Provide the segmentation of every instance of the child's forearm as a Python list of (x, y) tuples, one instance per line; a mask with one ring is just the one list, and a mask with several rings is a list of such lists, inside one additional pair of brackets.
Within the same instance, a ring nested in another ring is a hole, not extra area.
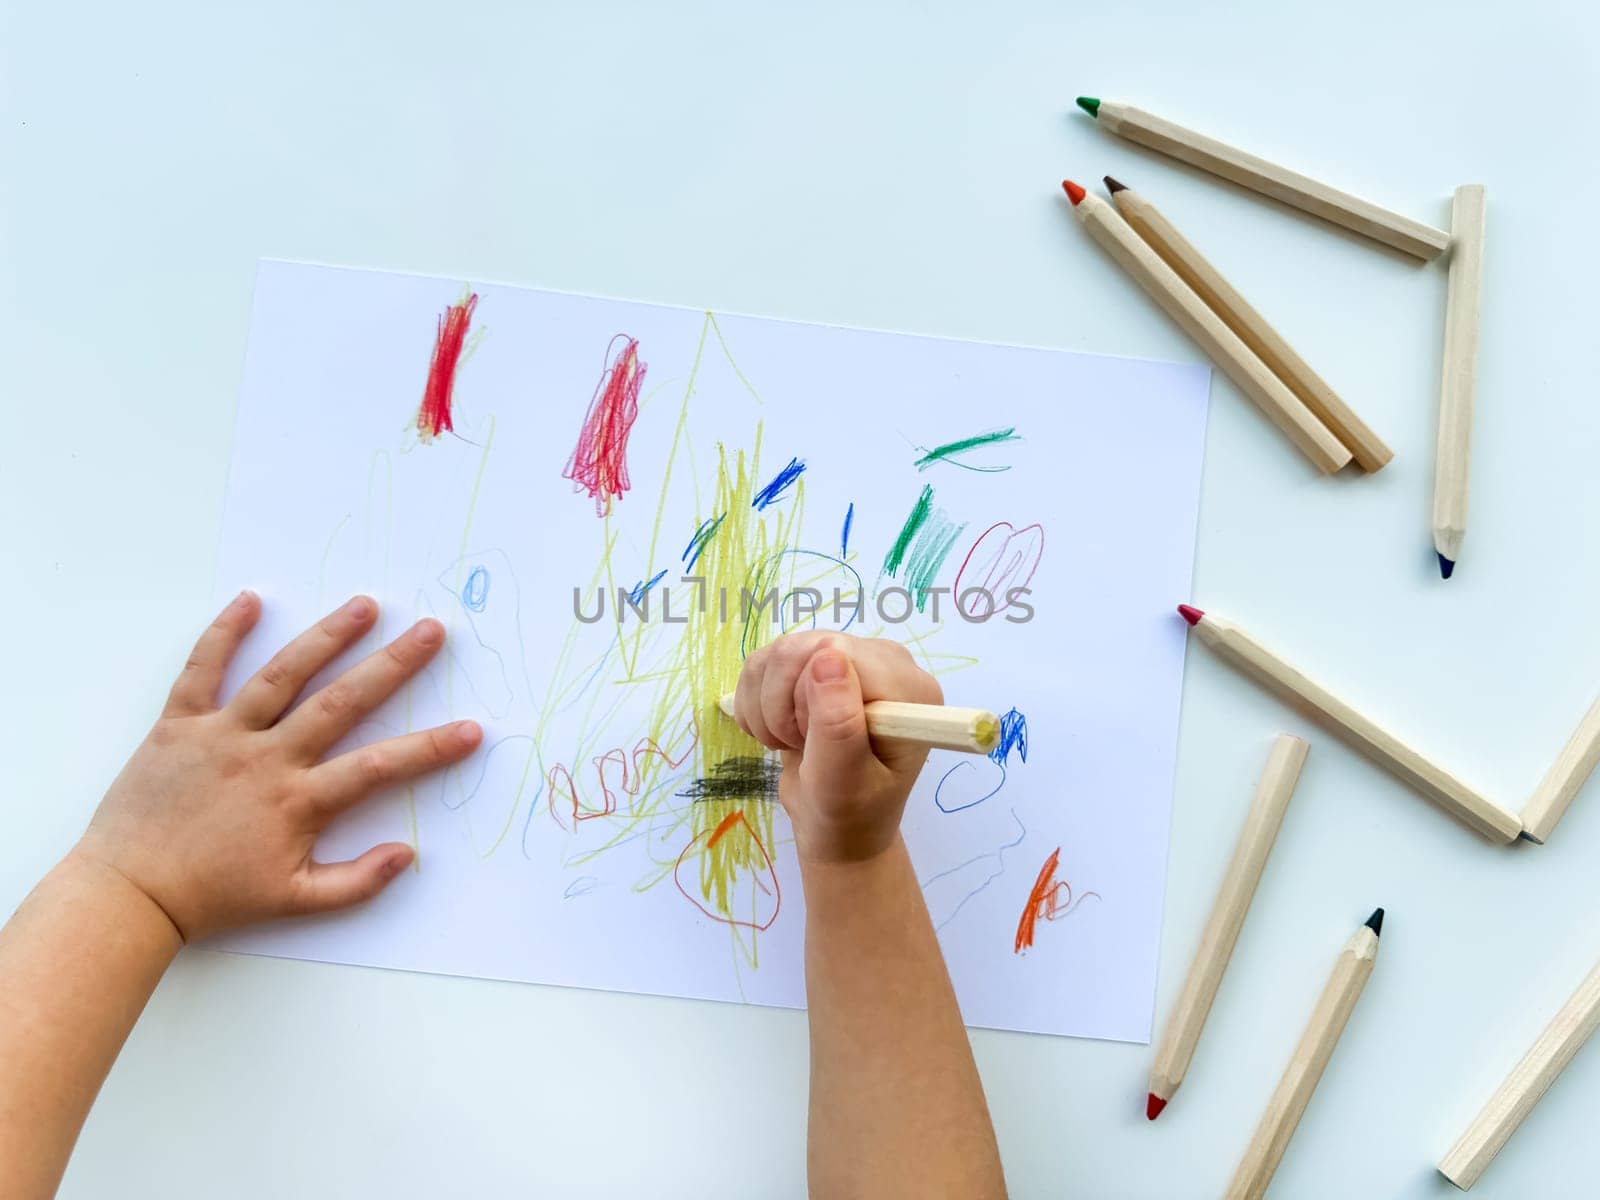
[(172, 922), (150, 898), (113, 869), (74, 852), (45, 877), (0, 931), (0, 1162), (5, 1163), (7, 1195), (30, 1199), (53, 1196), (88, 1110), (128, 1034), (182, 942)]
[(811, 1032), (811, 1077), (808, 1167), (811, 1194), (833, 1197), (957, 1196), (979, 1198), (1004, 1196), (1005, 1187), (991, 1122), (967, 1036), (937, 940), (904, 843), (897, 837), (889, 850), (861, 862), (802, 864), (807, 909), (806, 976)]

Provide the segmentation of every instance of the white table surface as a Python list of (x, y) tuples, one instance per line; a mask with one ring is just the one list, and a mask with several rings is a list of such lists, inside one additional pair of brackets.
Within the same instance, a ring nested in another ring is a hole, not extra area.
[[(207, 611), (255, 259), (274, 256), (487, 279), (921, 333), (1188, 361), (1198, 353), (1072, 224), (1056, 183), (1113, 173), (1155, 198), (1385, 436), (1398, 456), (1381, 475), (1319, 479), (1220, 375), (1214, 387), (1194, 599), (1244, 621), (1508, 805), (1519, 808), (1600, 687), (1600, 497), (1591, 198), (1596, 191), (1597, 9), (1573, 3), (1144, 4), (746, 3), (421, 4), (7, 3), (0, 7), (0, 260), (0, 481), (7, 660), (0, 712), (0, 904), (9, 909), (72, 839), (147, 724)], [(161, 987), (90, 1118), (62, 1193), (72, 1197), (374, 1195), (787, 1197), (802, 1194), (807, 1041), (801, 1013), (186, 952)], [(1148, 1048), (978, 1031), (973, 1036), (1015, 1196), (1202, 1198), (1224, 1186), (1344, 937), (1379, 903), (1390, 911), (1377, 971), (1278, 1175), (1275, 1196), (1444, 1197), (1432, 1165), (1600, 953), (1600, 794), (1583, 796), (1547, 847), (1490, 847), (1315, 729), (1313, 752), (1186, 1087), (1154, 1127), (1142, 1119)], [(1455, 580), (1438, 579), (1427, 527), (1445, 276), (1116, 140), (1071, 108), (1080, 91), (1143, 104), (1441, 225), (1457, 182), (1487, 182), (1490, 214), (1471, 529)], [(1194, 645), (1187, 672), (1158, 1014), (1170, 1008), (1272, 734), (1308, 726)], [(1598, 1046), (1576, 1061), (1475, 1191), (1484, 1198), (1574, 1194), (1600, 1170)]]

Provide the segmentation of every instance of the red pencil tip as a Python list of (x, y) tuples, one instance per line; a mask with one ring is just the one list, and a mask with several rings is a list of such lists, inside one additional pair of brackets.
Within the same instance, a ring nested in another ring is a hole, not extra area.
[(1191, 627), (1196, 626), (1205, 615), (1203, 611), (1190, 605), (1180, 604), (1177, 608), (1178, 612)]
[(1148, 1094), (1146, 1114), (1149, 1121), (1154, 1121), (1162, 1112), (1168, 1104), (1168, 1100), (1159, 1097), (1152, 1092)]
[(1086, 194), (1085, 189), (1074, 182), (1069, 180), (1063, 180), (1062, 187), (1074, 206), (1080, 205)]

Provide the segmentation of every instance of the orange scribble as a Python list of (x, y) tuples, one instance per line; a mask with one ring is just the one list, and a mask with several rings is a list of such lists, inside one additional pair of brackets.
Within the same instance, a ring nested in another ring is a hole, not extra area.
[[(781, 908), (781, 891), (771, 857), (741, 809), (736, 809), (723, 818), (712, 830), (695, 836), (683, 849), (674, 867), (673, 879), (680, 893), (708, 917), (720, 923), (762, 931), (770, 929), (777, 919)], [(699, 852), (707, 851), (741, 825), (760, 859), (748, 868), (750, 882), (754, 889), (749, 895), (752, 919), (742, 920), (710, 908), (684, 886), (680, 875), (684, 864)], [(770, 913), (762, 912), (770, 900)]]
[[(640, 760), (647, 755), (656, 755), (672, 770), (678, 769), (691, 755), (698, 741), (696, 731), (676, 760), (651, 737), (641, 737), (629, 756), (619, 746), (592, 758), (601, 797), (599, 807), (585, 805), (580, 799), (576, 783), (565, 766), (558, 762), (547, 773), (547, 808), (552, 819), (563, 829), (574, 829), (577, 822), (615, 814), (618, 809), (618, 797), (607, 780), (607, 765), (621, 769), (621, 793), (636, 799), (642, 787), (643, 771)], [(567, 802), (561, 807), (570, 810), (571, 826), (564, 820), (557, 807), (558, 796)]]
[(1046, 859), (1039, 872), (1020, 918), (1014, 941), (1014, 952), (1020, 954), (1033, 946), (1036, 923), (1039, 919), (1055, 920), (1068, 914), (1082, 899), (1092, 897), (1099, 899), (1098, 893), (1086, 892), (1074, 899), (1072, 890), (1068, 882), (1055, 880), (1062, 848), (1057, 847)]

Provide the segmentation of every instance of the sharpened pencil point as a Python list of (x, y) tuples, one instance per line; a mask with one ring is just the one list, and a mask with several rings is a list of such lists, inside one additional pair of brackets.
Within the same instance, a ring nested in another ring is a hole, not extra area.
[(1168, 1100), (1159, 1097), (1153, 1093), (1148, 1093), (1146, 1113), (1148, 1121), (1154, 1121), (1161, 1113), (1168, 1104)]
[(1076, 98), (1076, 104), (1089, 115), (1097, 118), (1098, 114), (1098, 110), (1101, 102), (1098, 98), (1086, 97), (1081, 96)]
[(1378, 907), (1364, 924), (1373, 931), (1375, 935), (1381, 936), (1382, 929), (1384, 921), (1385, 911), (1382, 907)]
[(1205, 615), (1203, 611), (1190, 605), (1180, 604), (1177, 608), (1178, 612), (1191, 627), (1196, 626)]
[(1108, 191), (1114, 195), (1121, 191), (1127, 190), (1126, 186), (1107, 174), (1103, 179)]
[(1451, 579), (1456, 565), (1454, 560), (1447, 558), (1443, 553), (1438, 553), (1437, 556), (1442, 578), (1446, 580)]
[(1085, 197), (1086, 192), (1081, 186), (1070, 180), (1063, 180), (1062, 185), (1063, 189), (1075, 207), (1079, 205)]

